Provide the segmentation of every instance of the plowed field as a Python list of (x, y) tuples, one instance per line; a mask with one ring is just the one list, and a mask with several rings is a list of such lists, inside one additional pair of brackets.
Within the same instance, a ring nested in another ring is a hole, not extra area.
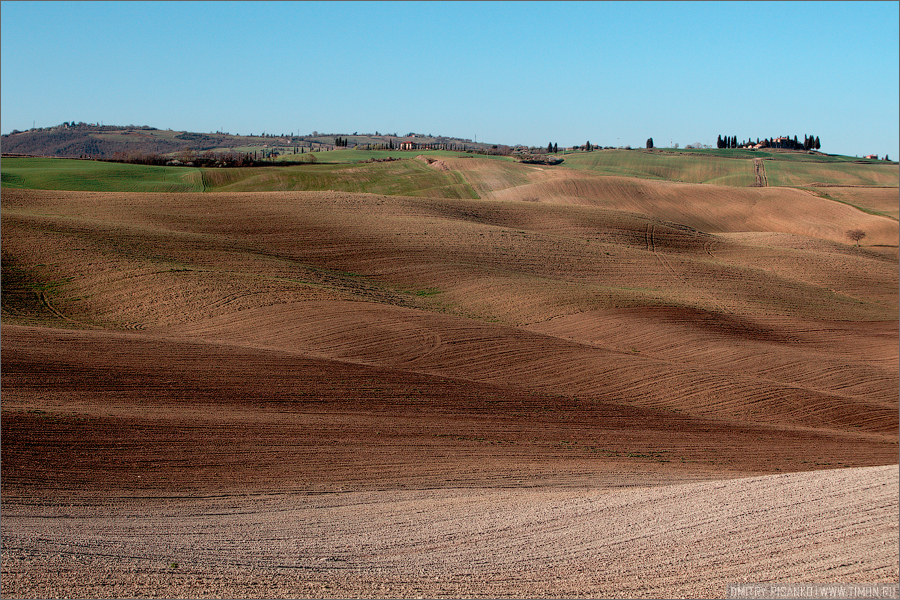
[[(480, 199), (403, 197), (343, 192), (263, 192), (195, 194), (3, 190), (2, 465), (2, 592), (4, 596), (348, 597), (721, 596), (733, 582), (896, 583), (898, 576), (898, 309), (897, 222), (891, 215), (862, 213), (852, 198), (888, 214), (884, 192), (839, 191), (841, 202), (803, 190), (678, 184), (449, 157), (443, 165), (478, 192)], [(868, 231), (861, 248), (843, 238), (851, 227)]]

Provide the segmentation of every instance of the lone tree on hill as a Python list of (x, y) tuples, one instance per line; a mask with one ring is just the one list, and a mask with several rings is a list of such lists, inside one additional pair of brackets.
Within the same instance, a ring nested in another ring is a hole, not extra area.
[(650, 149), (654, 148), (652, 136), (650, 139), (649, 137), (646, 143), (646, 148)]
[(859, 246), (859, 243), (862, 238), (866, 237), (866, 232), (860, 229), (847, 230), (846, 235), (847, 237), (855, 242), (857, 247)]

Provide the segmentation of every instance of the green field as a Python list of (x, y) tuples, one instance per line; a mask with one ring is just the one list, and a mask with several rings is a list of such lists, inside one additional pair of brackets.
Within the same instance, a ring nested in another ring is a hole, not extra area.
[(401, 160), (388, 162), (359, 164), (327, 163), (279, 167), (278, 166), (229, 169), (202, 169), (205, 191), (310, 191), (329, 190), (351, 192), (362, 192), (392, 195), (459, 198), (478, 198), (473, 189), (459, 173), (434, 169), (419, 160)]
[(190, 192), (203, 191), (199, 169), (180, 167), (150, 166), (70, 159), (32, 158), (21, 158), (5, 157), (0, 164), (2, 171), (2, 187), (9, 188), (88, 191), (178, 192)]
[[(404, 159), (418, 156), (451, 157), (463, 156), (467, 154), (460, 151), (432, 150), (414, 150), (410, 151), (390, 150), (371, 150), (353, 149), (347, 148), (312, 153), (317, 163), (332, 164), (351, 164), (376, 159), (383, 159), (388, 157)], [(279, 162), (302, 162), (310, 153), (298, 154), (293, 154), (291, 150), (272, 160)], [(510, 157), (468, 154), (484, 158), (510, 161)], [(245, 151), (251, 152), (260, 148), (249, 148)]]
[(823, 183), (847, 185), (882, 186), (898, 186), (898, 164), (878, 161), (867, 163), (837, 162), (805, 162), (786, 160), (766, 160), (765, 167), (769, 186), (801, 186), (813, 183)]
[(327, 190), (413, 196), (461, 198), (477, 198), (476, 193), (458, 172), (434, 170), (423, 162), (409, 158), (408, 160), (360, 164), (320, 164), (224, 169), (135, 165), (70, 159), (6, 158), (2, 159), (2, 187), (11, 188), (87, 191), (173, 192), (230, 191), (312, 191)]
[(724, 158), (716, 155), (645, 152), (637, 150), (601, 150), (592, 152), (582, 152), (564, 155), (564, 167), (590, 170), (599, 174), (694, 183), (705, 183), (745, 187), (753, 185), (756, 181), (752, 160)]
[(826, 183), (846, 185), (898, 185), (900, 174), (898, 163), (800, 152), (773, 152), (736, 149), (668, 150), (663, 151), (623, 150), (603, 150), (565, 154), (565, 167), (590, 170), (599, 174), (694, 183), (702, 183), (743, 187), (756, 185), (754, 159), (762, 159), (769, 186), (802, 186), (814, 183)]
[[(497, 178), (509, 179), (510, 186), (528, 183), (527, 171), (510, 157), (473, 155), (473, 160), (491, 160), (496, 168), (484, 173), (469, 172), (465, 178), (461, 172), (436, 169), (415, 158), (421, 154), (438, 158), (463, 156), (459, 151), (372, 151), (341, 149), (302, 155), (286, 154), (273, 160), (272, 166), (237, 168), (204, 168), (138, 165), (86, 160), (8, 157), (2, 159), (2, 187), (9, 188), (91, 191), (177, 192), (238, 191), (316, 191), (327, 190), (427, 197), (479, 198), (480, 177), (489, 177), (491, 190), (498, 185)], [(768, 186), (803, 187), (818, 183), (847, 186), (899, 186), (900, 170), (897, 163), (795, 153), (756, 152), (745, 150), (700, 150), (686, 151), (601, 150), (563, 154), (564, 162), (556, 168), (585, 170), (602, 175), (743, 187), (757, 184), (754, 159), (762, 159)], [(314, 156), (315, 164), (287, 164)], [(365, 162), (389, 157), (399, 159), (385, 162)]]
[(770, 150), (730, 149), (674, 149), (666, 148), (656, 150), (670, 154), (683, 155), (701, 155), (723, 157), (727, 158), (768, 159), (804, 162), (842, 162), (876, 164), (898, 164), (895, 162), (890, 162), (839, 155), (833, 155), (817, 153), (811, 154), (799, 151)]

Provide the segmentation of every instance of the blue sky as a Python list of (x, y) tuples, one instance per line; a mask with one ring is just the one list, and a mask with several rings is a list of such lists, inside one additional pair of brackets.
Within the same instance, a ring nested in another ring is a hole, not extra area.
[(75, 120), (205, 132), (222, 130), (232, 133), (419, 133), (474, 138), (484, 142), (544, 146), (548, 143), (643, 146), (649, 136), (660, 146), (714, 143), (718, 134), (749, 138), (808, 134), (820, 136), (823, 152), (862, 156), (871, 153), (900, 158), (900, 55), (898, 2), (446, 2), (21, 2), (5, 0), (0, 4), (0, 125), (3, 133)]

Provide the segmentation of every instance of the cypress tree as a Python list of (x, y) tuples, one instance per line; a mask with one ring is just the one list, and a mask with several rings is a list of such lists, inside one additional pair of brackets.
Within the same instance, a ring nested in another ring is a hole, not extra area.
[(816, 136), (814, 146), (816, 150), (819, 150), (821, 146), (820, 143), (818, 136)]

